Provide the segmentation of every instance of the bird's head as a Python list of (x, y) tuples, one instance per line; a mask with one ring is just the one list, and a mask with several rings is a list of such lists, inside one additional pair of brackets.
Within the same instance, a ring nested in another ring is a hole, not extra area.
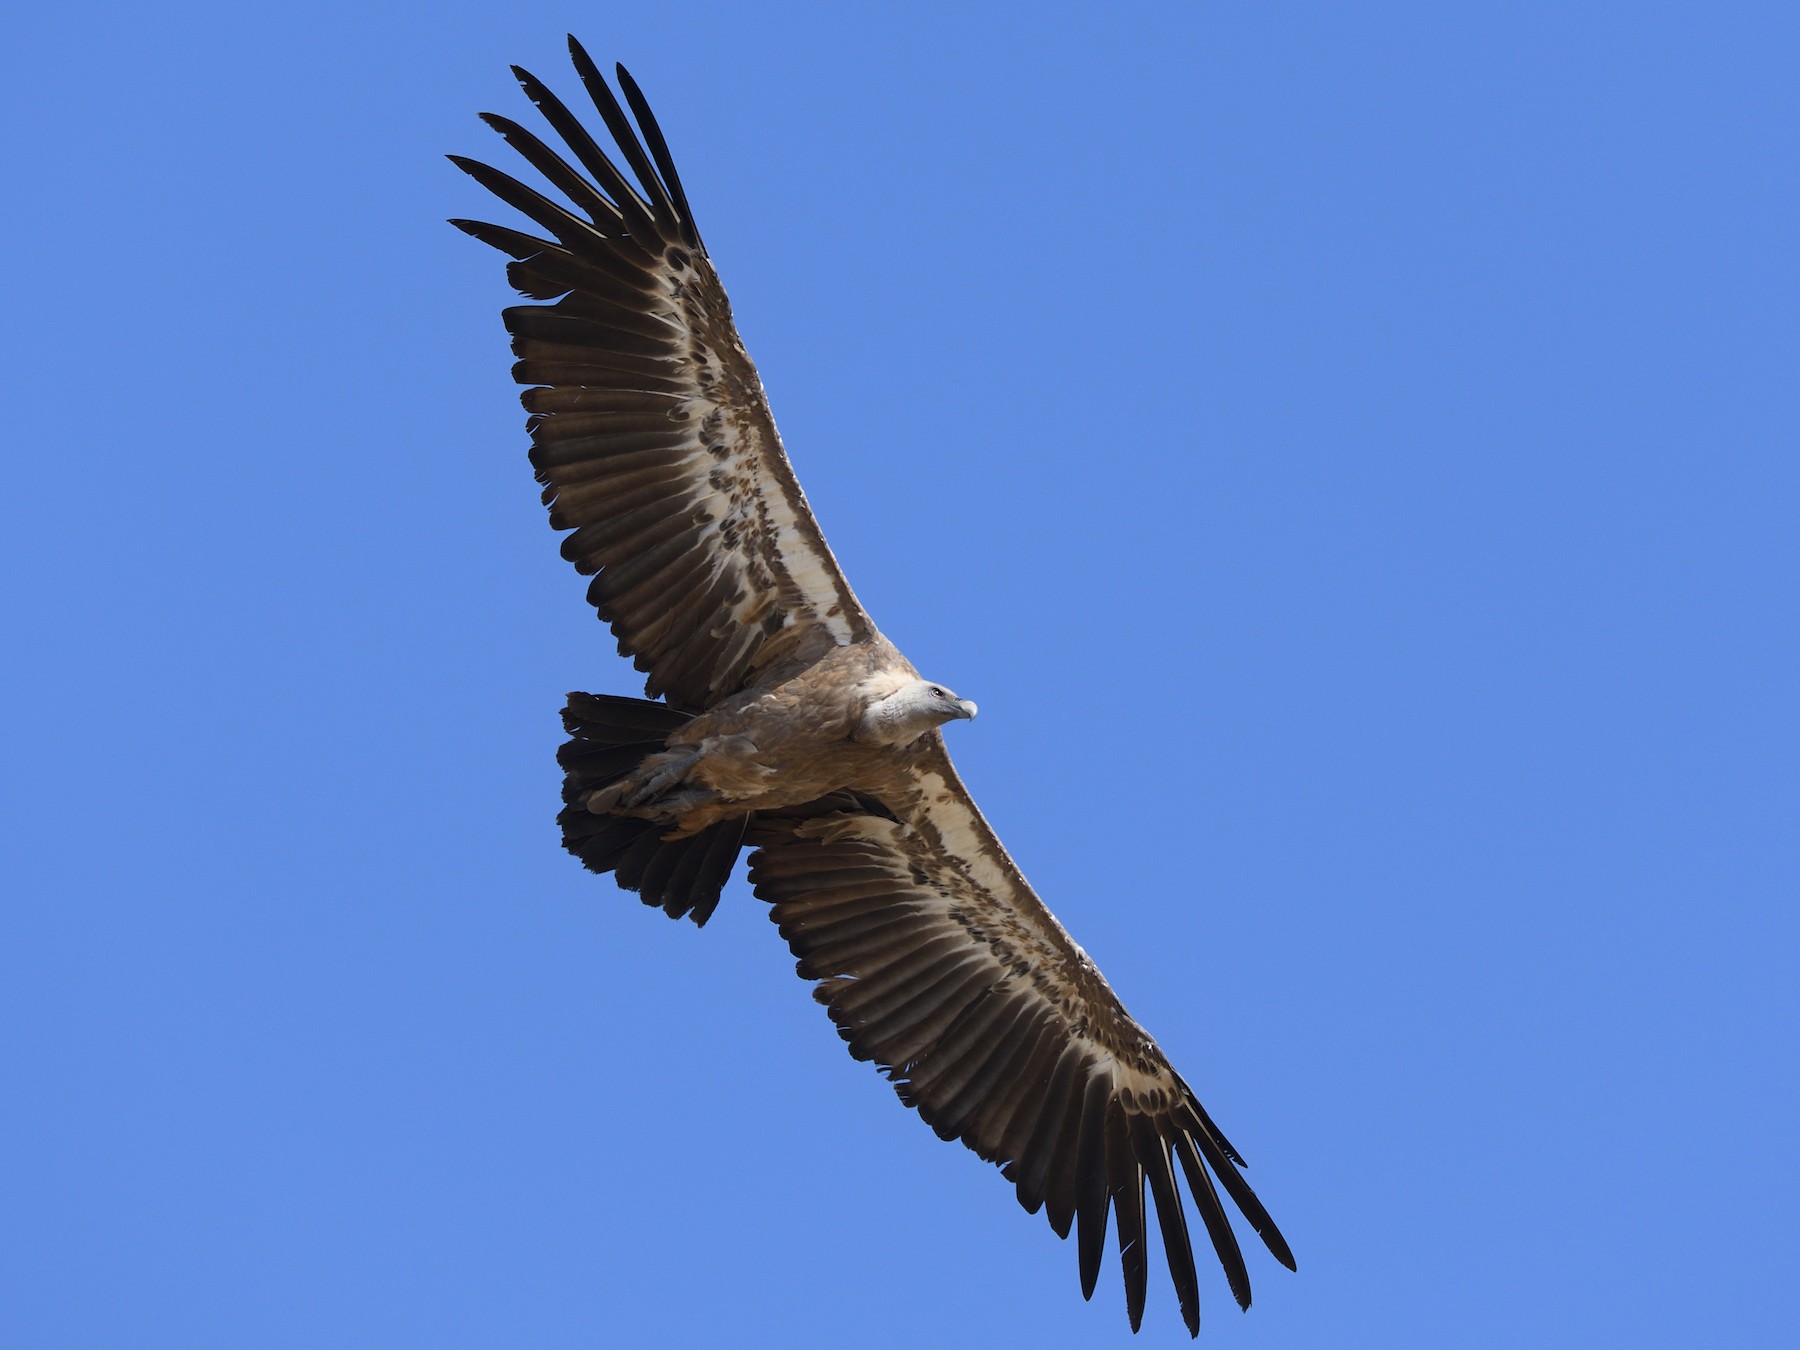
[(858, 727), (857, 739), (892, 745), (905, 745), (929, 731), (954, 720), (973, 720), (978, 706), (972, 701), (960, 698), (944, 685), (924, 679), (915, 679), (869, 706)]
[(908, 695), (912, 705), (920, 710), (922, 716), (928, 717), (934, 726), (953, 720), (974, 720), (978, 710), (976, 702), (960, 698), (945, 686), (921, 679), (901, 691), (903, 695)]

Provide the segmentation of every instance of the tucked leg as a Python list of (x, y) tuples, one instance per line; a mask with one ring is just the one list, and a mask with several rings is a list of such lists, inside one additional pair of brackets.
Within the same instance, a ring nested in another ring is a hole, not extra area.
[(701, 759), (699, 748), (686, 747), (649, 755), (638, 768), (619, 781), (592, 793), (586, 801), (587, 810), (596, 814), (618, 813), (625, 814), (636, 813), (660, 795), (678, 786)]

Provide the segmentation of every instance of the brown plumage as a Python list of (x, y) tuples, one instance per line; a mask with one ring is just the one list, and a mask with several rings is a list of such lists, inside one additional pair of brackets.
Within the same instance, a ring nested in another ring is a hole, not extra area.
[(855, 1057), (875, 1062), (934, 1130), (1000, 1165), (1029, 1213), (1043, 1209), (1059, 1237), (1076, 1228), (1083, 1295), (1092, 1295), (1112, 1214), (1133, 1329), (1139, 1325), (1146, 1292), (1147, 1188), (1185, 1324), (1198, 1334), (1198, 1285), (1180, 1187), (1185, 1186), (1239, 1305), (1250, 1305), (1249, 1281), (1219, 1187), (1281, 1263), (1294, 1267), (1285, 1241), (1239, 1173), (1242, 1161), (1152, 1040), (1026, 883), (953, 771), (938, 727), (976, 708), (921, 676), (876, 629), (841, 575), (792, 472), (660, 131), (629, 74), (617, 72), (635, 127), (586, 53), (570, 39), (576, 70), (631, 174), (618, 169), (573, 114), (536, 78), (514, 68), (525, 91), (566, 145), (579, 170), (513, 121), (484, 117), (575, 209), (479, 162), (451, 158), (549, 237), (462, 219), (453, 224), (510, 255), (509, 281), (534, 303), (506, 309), (538, 475), (565, 557), (593, 579), (588, 597), (647, 679), (645, 700), (573, 693), (565, 712), (563, 837), (571, 852), (675, 917), (709, 918), (743, 844), (754, 845), (748, 875)]

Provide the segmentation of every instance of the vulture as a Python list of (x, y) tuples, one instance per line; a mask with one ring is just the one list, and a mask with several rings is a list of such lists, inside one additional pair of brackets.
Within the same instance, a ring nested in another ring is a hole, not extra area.
[(854, 1058), (873, 1062), (934, 1131), (999, 1166), (1027, 1213), (1044, 1212), (1059, 1238), (1076, 1231), (1081, 1292), (1092, 1297), (1112, 1218), (1131, 1328), (1139, 1328), (1146, 1296), (1148, 1224), (1152, 1211), (1186, 1328), (1198, 1335), (1200, 1298), (1186, 1205), (1191, 1201), (1238, 1305), (1248, 1308), (1251, 1288), (1227, 1200), (1282, 1265), (1295, 1268), (1288, 1245), (1240, 1172), (1243, 1161), (1169, 1060), (1027, 883), (953, 769), (940, 728), (976, 716), (976, 704), (920, 674), (879, 630), (840, 571), (795, 477), (662, 133), (635, 81), (618, 66), (619, 99), (582, 45), (570, 38), (572, 63), (620, 161), (541, 80), (515, 66), (517, 80), (565, 150), (502, 115), (482, 116), (561, 199), (473, 159), (450, 159), (536, 227), (535, 232), (460, 218), (450, 223), (510, 257), (507, 280), (528, 302), (505, 310), (536, 471), (563, 556), (592, 580), (586, 595), (646, 679), (645, 699), (571, 693), (564, 711), (562, 842), (579, 860), (672, 917), (705, 924), (744, 849), (751, 882)]

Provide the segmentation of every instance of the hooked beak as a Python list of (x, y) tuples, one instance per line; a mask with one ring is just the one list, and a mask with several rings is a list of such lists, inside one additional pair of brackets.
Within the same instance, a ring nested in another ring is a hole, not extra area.
[(978, 706), (975, 702), (965, 699), (958, 699), (959, 717), (968, 720), (974, 720), (977, 714)]

